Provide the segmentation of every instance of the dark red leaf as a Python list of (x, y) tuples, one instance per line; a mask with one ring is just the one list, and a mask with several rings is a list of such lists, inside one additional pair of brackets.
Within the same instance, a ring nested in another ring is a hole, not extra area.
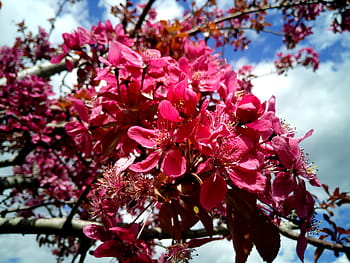
[(268, 217), (257, 211), (254, 218), (254, 223), (252, 231), (252, 238), (257, 250), (264, 261), (269, 262), (273, 261), (277, 255), (280, 247), (280, 237), (278, 228), (272, 223)]
[(174, 209), (172, 203), (168, 202), (164, 203), (163, 203), (160, 209), (159, 214), (160, 226), (164, 232), (168, 233), (170, 235), (175, 239), (177, 240), (181, 239), (181, 233), (179, 220), (178, 215)]
[(245, 263), (251, 251), (253, 246), (252, 233), (252, 229), (255, 211), (256, 211), (256, 197), (252, 194), (243, 190), (237, 188), (233, 188), (228, 190), (226, 197), (227, 207), (227, 221), (228, 227), (232, 235), (233, 239), (233, 245), (236, 253), (235, 262), (238, 263)]
[(198, 218), (194, 212), (190, 210), (185, 208), (176, 200), (172, 200), (169, 202), (164, 203), (160, 209), (159, 213), (160, 223), (162, 230), (171, 235), (175, 240), (180, 240), (183, 232), (188, 231), (192, 226), (198, 222)]
[(304, 253), (306, 249), (307, 245), (307, 237), (306, 239), (305, 235), (300, 234), (297, 241), (297, 246), (296, 248), (297, 254), (299, 258), (303, 263), (304, 261)]
[(322, 254), (324, 250), (324, 247), (317, 247), (317, 248), (314, 253), (314, 262), (317, 263), (318, 260)]
[(94, 254), (95, 257), (118, 257), (122, 256), (125, 252), (125, 247), (120, 241), (114, 240), (109, 240), (103, 243), (95, 249)]

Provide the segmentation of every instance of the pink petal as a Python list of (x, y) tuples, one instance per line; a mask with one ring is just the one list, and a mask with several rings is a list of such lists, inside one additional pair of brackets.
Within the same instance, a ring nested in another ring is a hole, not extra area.
[(125, 252), (125, 247), (120, 241), (114, 240), (108, 240), (96, 248), (94, 252), (94, 256), (97, 257), (118, 257), (124, 254)]
[(275, 136), (271, 141), (274, 149), (277, 155), (283, 166), (287, 168), (293, 168), (294, 165), (297, 159), (301, 158), (300, 157), (301, 152), (296, 140), (297, 139), (288, 138), (284, 138), (280, 136)]
[(181, 150), (176, 150), (172, 149), (168, 151), (164, 157), (161, 167), (165, 174), (170, 177), (177, 177), (183, 175), (186, 171), (186, 160), (182, 154)]
[(256, 172), (244, 173), (244, 172), (237, 170), (233, 170), (229, 171), (229, 176), (231, 180), (236, 186), (240, 188), (248, 191), (252, 193), (260, 193), (264, 191), (266, 183), (266, 177), (261, 174), (262, 173)]
[(67, 59), (66, 58), (65, 63), (66, 67), (69, 72), (72, 72), (73, 68), (74, 70), (75, 65), (74, 64), (71, 60)]
[(79, 99), (72, 99), (73, 104), (74, 108), (77, 112), (79, 115), (79, 117), (83, 122), (88, 123), (89, 119), (88, 110), (83, 101)]
[(66, 53), (62, 53), (58, 55), (50, 60), (51, 63), (56, 64), (60, 62), (67, 54)]
[(145, 172), (149, 171), (155, 167), (158, 163), (160, 159), (161, 155), (162, 154), (158, 151), (155, 151), (148, 155), (148, 156), (146, 159), (140, 162), (134, 164), (129, 167), (129, 169), (135, 172)]
[(141, 145), (147, 148), (154, 148), (157, 144), (156, 140), (157, 136), (155, 133), (157, 131), (149, 129), (148, 129), (138, 126), (134, 126), (129, 128), (128, 133), (129, 138), (133, 139), (134, 140)]
[(103, 241), (105, 241), (113, 238), (113, 234), (112, 233), (107, 231), (105, 227), (100, 225), (91, 224), (86, 226), (83, 229), (83, 233), (88, 237), (91, 239)]
[(272, 185), (272, 190), (273, 196), (279, 199), (283, 199), (285, 198), (291, 193), (295, 186), (295, 181), (293, 180), (293, 176), (289, 173), (282, 172), (278, 173)]
[(143, 63), (142, 61), (142, 57), (136, 52), (127, 46), (117, 41), (113, 41), (111, 45), (108, 55), (108, 61), (115, 66), (125, 63), (125, 65), (130, 66), (141, 68)]
[(224, 178), (218, 174), (214, 174), (206, 178), (204, 182), (201, 186), (200, 193), (200, 202), (203, 207), (208, 211), (209, 211), (221, 204), (221, 203), (225, 198), (227, 190), (227, 186)]
[(183, 119), (180, 115), (177, 109), (172, 105), (170, 101), (166, 100), (164, 100), (159, 103), (158, 109), (162, 117), (168, 120), (175, 122), (179, 122), (183, 121)]

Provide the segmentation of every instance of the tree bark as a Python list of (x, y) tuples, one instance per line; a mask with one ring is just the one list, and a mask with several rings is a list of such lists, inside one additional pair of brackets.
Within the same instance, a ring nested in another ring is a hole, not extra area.
[(16, 187), (29, 187), (27, 188), (35, 187), (35, 188), (39, 187), (39, 182), (36, 178), (32, 177), (20, 176), (21, 175), (17, 175), (13, 176), (4, 176), (0, 177), (0, 192), (1, 194), (4, 190), (9, 189)]
[[(82, 230), (87, 225), (91, 224), (102, 225), (98, 222), (76, 219), (72, 219), (69, 229), (64, 227), (67, 218), (27, 218), (15, 217), (13, 218), (0, 218), (0, 234), (51, 234), (63, 236), (81, 237), (85, 237)], [(341, 244), (326, 241), (311, 237), (307, 237), (308, 243), (316, 247), (322, 247), (326, 249), (339, 252), (350, 253), (350, 248)], [(140, 238), (144, 240), (159, 239), (167, 239), (171, 237), (166, 233), (162, 232), (160, 228), (153, 228), (147, 229), (147, 228), (143, 230)], [(189, 239), (207, 237), (209, 236), (205, 229), (199, 229), (197, 230), (190, 230), (184, 233), (183, 237)], [(281, 234), (290, 239), (297, 240), (299, 234), (285, 227), (280, 227), (279, 229)], [(214, 235), (220, 235), (224, 236), (230, 233), (226, 227), (214, 228)], [(127, 224), (120, 224), (121, 228)]]
[[(28, 75), (31, 76), (36, 75), (44, 78), (49, 77), (53, 75), (67, 70), (66, 66), (65, 61), (61, 61), (60, 63), (54, 64), (50, 62), (45, 62), (41, 64), (37, 65), (19, 72), (16, 79), (20, 80), (24, 79), (24, 77)], [(6, 78), (1, 78), (0, 81), (0, 85), (6, 85), (7, 81)], [(77, 64), (78, 58), (71, 58), (71, 61), (75, 64)]]

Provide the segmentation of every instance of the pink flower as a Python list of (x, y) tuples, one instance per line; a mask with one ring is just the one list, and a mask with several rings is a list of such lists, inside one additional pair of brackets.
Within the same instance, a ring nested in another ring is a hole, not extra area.
[(171, 87), (168, 91), (168, 97), (167, 95), (168, 100), (164, 100), (160, 102), (158, 109), (163, 118), (175, 122), (180, 122), (186, 118), (192, 117), (195, 112), (196, 107), (197, 103), (197, 97), (195, 92), (188, 88), (188, 82), (186, 78), (175, 86)]
[(106, 64), (107, 65), (117, 67), (117, 68), (122, 67), (132, 67), (141, 69), (143, 67), (143, 63), (141, 55), (140, 55), (127, 46), (117, 41), (113, 41), (110, 46), (108, 54), (108, 58), (107, 60), (102, 57), (100, 57), (100, 61)]
[(148, 129), (138, 126), (134, 126), (128, 129), (128, 137), (134, 140), (144, 147), (149, 148), (154, 150), (149, 153), (146, 159), (140, 162), (134, 164), (130, 166), (130, 169), (136, 172), (145, 172), (149, 171), (158, 165), (158, 164), (162, 158), (161, 168), (166, 175), (170, 177), (177, 177), (183, 175), (186, 171), (186, 160), (181, 150), (177, 148), (174, 144), (174, 139), (175, 137), (173, 131), (166, 130), (161, 124), (158, 124), (159, 129)]
[(243, 96), (243, 97), (238, 104), (236, 115), (237, 118), (240, 122), (245, 123), (254, 121), (264, 113), (266, 107), (265, 103), (261, 104), (260, 100), (255, 96), (251, 94)]
[(113, 257), (117, 258), (121, 262), (129, 262), (152, 263), (151, 252), (146, 242), (139, 239), (135, 238), (137, 234), (139, 229), (137, 224), (131, 224), (128, 228), (124, 228), (116, 226), (111, 227), (107, 229), (103, 226), (95, 225), (92, 224), (84, 227), (83, 231), (86, 236), (92, 239), (104, 242), (96, 248), (94, 252), (94, 257)]

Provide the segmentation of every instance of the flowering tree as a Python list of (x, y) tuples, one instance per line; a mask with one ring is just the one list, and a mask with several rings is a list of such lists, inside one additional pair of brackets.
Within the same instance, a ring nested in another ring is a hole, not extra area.
[[(78, 28), (73, 32), (63, 34), (63, 45), (55, 47), (48, 42), (49, 35), (41, 28), (36, 36), (26, 31), (24, 22), (18, 25), (22, 36), (16, 39), (14, 46), (0, 48), (1, 85), (0, 112), (1, 153), (13, 156), (0, 162), (0, 167), (13, 167), (13, 176), (0, 178), (1, 203), (9, 207), (1, 212), (0, 233), (36, 233), (40, 244), (54, 244), (54, 253), (60, 258), (74, 253), (83, 262), (87, 251), (92, 249), (94, 257), (113, 257), (122, 262), (187, 262), (193, 249), (214, 240), (225, 239), (232, 240), (236, 262), (245, 262), (254, 245), (264, 261), (272, 262), (280, 249), (280, 234), (297, 240), (296, 252), (302, 262), (308, 242), (316, 247), (315, 262), (325, 249), (350, 254), (348, 246), (350, 230), (338, 226), (331, 220), (333, 207), (350, 202), (349, 196), (338, 189), (331, 191), (319, 181), (299, 143), (313, 134), (311, 130), (301, 137), (276, 115), (275, 96), (263, 103), (252, 93), (251, 68), (245, 65), (236, 73), (216, 50), (221, 46), (230, 45), (233, 50), (246, 49), (250, 43), (245, 30), (269, 31), (268, 15), (275, 9), (283, 15), (281, 37), (289, 50), (312, 33), (311, 23), (323, 12), (333, 12), (333, 20), (330, 26), (335, 34), (350, 30), (350, 1), (237, 1), (229, 10), (219, 10), (214, 1), (207, 1), (201, 6), (183, 1), (188, 8), (181, 21), (158, 21), (152, 6), (156, 2), (151, 0), (138, 8), (130, 1), (112, 8), (112, 12), (120, 18), (121, 24), (113, 25), (110, 21), (100, 22), (90, 29)], [(310, 48), (304, 48), (293, 54), (277, 54), (276, 71), (279, 75), (298, 64), (317, 70), (319, 64), (318, 55)], [(77, 82), (69, 91), (54, 95), (49, 77), (56, 73), (76, 70)], [(310, 238), (307, 234), (315, 230), (317, 223), (314, 217), (315, 205), (325, 211), (324, 217), (331, 227), (317, 229), (322, 234), (317, 238)], [(324, 188), (329, 196), (328, 200), (316, 202), (307, 185)], [(158, 259), (153, 258), (158, 239), (171, 239), (172, 243)], [(91, 247), (96, 239), (101, 241), (97, 247)], [(200, 221), (202, 228), (194, 227)]]

